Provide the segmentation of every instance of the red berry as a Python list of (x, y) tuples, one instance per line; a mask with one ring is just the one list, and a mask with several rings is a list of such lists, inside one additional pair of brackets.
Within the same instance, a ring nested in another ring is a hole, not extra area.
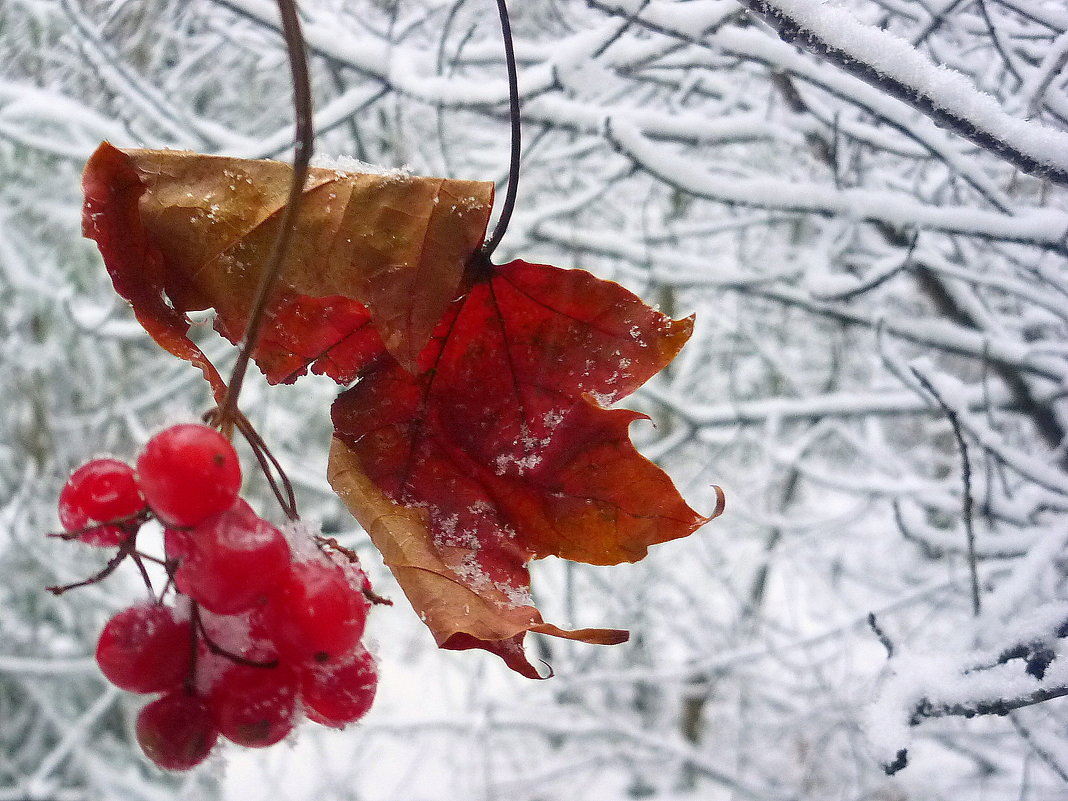
[(128, 536), (129, 530), (119, 525), (100, 525), (136, 514), (144, 508), (145, 502), (137, 483), (133, 469), (128, 465), (115, 459), (101, 458), (89, 462), (76, 470), (67, 481), (60, 494), (58, 511), (61, 523), (67, 531), (78, 531), (89, 526), (95, 526), (78, 537), (86, 543), (105, 547), (116, 545)]
[(371, 707), (376, 693), (378, 678), (374, 660), (368, 652), (362, 650), (350, 663), (311, 668), (306, 672), (303, 687), (303, 699), (307, 717), (316, 723), (335, 728), (340, 728), (363, 717)]
[(189, 531), (171, 528), (164, 528), (164, 547), (167, 558), (171, 560), (183, 560), (189, 557), (192, 552), (192, 542)]
[(179, 424), (166, 429), (150, 439), (137, 461), (137, 473), (141, 489), (148, 504), (165, 525), (184, 527), (192, 526), (229, 508), (237, 497), (241, 482), (241, 471), (237, 454), (228, 440), (215, 430), (199, 424)]
[(367, 611), (367, 602), (351, 586), (338, 566), (324, 561), (294, 562), (263, 610), (262, 619), (266, 632), (275, 642), (282, 658), (299, 663), (324, 663), (341, 660), (356, 647), (363, 633)]
[(264, 602), (267, 594), (287, 571), (290, 564), (290, 551), (287, 540), (279, 530), (255, 514), (247, 504), (239, 500), (232, 508), (199, 524), (189, 532), (189, 546), (175, 577), (180, 589), (207, 609), (220, 615), (229, 615), (244, 611)]
[(190, 668), (191, 644), (191, 626), (189, 622), (176, 620), (171, 608), (152, 604), (132, 607), (119, 613), (108, 622), (101, 633), (96, 650), (96, 659), (105, 677), (121, 689), (137, 693), (161, 692), (177, 687), (186, 677)]
[(265, 747), (279, 742), (293, 729), (299, 688), (298, 676), (293, 668), (281, 663), (273, 667), (256, 667), (234, 663), (220, 678), (212, 689), (211, 704), (216, 726), (222, 735), (233, 742), (250, 748)]
[(206, 759), (218, 739), (218, 733), (207, 705), (201, 697), (179, 691), (164, 696), (146, 705), (139, 713), (136, 724), (136, 737), (145, 755), (160, 767), (170, 770), (188, 770)]

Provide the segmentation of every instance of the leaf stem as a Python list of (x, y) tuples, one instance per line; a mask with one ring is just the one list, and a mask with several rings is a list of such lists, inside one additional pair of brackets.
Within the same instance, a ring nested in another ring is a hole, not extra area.
[(498, 220), (492, 233), (481, 249), (481, 255), (488, 261), (504, 236), (515, 206), (520, 169), (521, 145), (521, 115), (517, 68), (510, 22), (506, 0), (497, 0), (504, 46), (509, 88), (509, 111), (511, 143), (508, 182), (505, 197)]
[(220, 406), (216, 421), (226, 434), (230, 433), (236, 420), (237, 402), (250, 359), (261, 331), (270, 294), (281, 273), (286, 253), (295, 228), (314, 145), (314, 129), (312, 113), (311, 92), (305, 41), (301, 29), (296, 0), (278, 0), (283, 32), (292, 75), (296, 129), (292, 179), (286, 206), (283, 212), (279, 231), (252, 304), (242, 346), (230, 377), (226, 394)]

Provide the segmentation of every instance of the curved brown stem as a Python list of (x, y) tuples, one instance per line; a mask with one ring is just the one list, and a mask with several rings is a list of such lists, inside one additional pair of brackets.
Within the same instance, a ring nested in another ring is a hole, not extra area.
[(492, 233), (482, 247), (480, 253), (486, 261), (493, 253), (505, 234), (515, 206), (520, 168), (521, 146), (521, 115), (517, 69), (513, 40), (506, 0), (497, 0), (503, 38), (509, 86), (509, 111), (511, 143), (508, 181), (505, 199), (502, 206), (500, 215)]
[(295, 228), (314, 144), (314, 131), (307, 54), (295, 0), (278, 0), (279, 8), (293, 82), (296, 130), (292, 180), (286, 206), (283, 212), (279, 231), (252, 304), (243, 343), (229, 380), (227, 391), (214, 420), (228, 436), (236, 421), (237, 402), (252, 353), (255, 347), (264, 322), (266, 308), (271, 292), (281, 273), (287, 251)]
[[(55, 585), (44, 588), (49, 592), (57, 596), (74, 589), (95, 584), (110, 576), (127, 557), (136, 557), (136, 538), (137, 530), (133, 530), (128, 537), (119, 544), (117, 553), (113, 556), (101, 570), (86, 579), (66, 585)], [(142, 563), (138, 563), (150, 592), (152, 587)]]
[(253, 660), (231, 652), (216, 643), (211, 637), (204, 626), (199, 610), (199, 606), (196, 602), (192, 602), (191, 618), (195, 635), (202, 638), (208, 650), (213, 654), (227, 659), (241, 665), (258, 668), (269, 669), (277, 667), (279, 663), (278, 659), (262, 661)]
[(263, 439), (244, 415), (238, 412), (235, 416), (235, 424), (250, 446), (275, 496), (289, 520), (299, 520), (299, 515), (297, 511), (296, 498), (292, 484), (281, 465)]
[[(342, 545), (334, 537), (327, 537), (320, 535), (315, 538), (320, 547), (324, 549), (329, 548), (339, 553), (351, 562), (355, 563), (359, 563), (359, 558), (355, 551)], [(377, 605), (393, 606), (393, 601), (377, 593), (367, 585), (362, 588), (362, 592), (366, 599), (371, 603)]]

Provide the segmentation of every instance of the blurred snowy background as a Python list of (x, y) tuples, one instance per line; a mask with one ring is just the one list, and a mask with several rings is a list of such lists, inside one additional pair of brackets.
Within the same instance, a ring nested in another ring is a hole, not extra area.
[[(287, 158), (292, 145), (291, 86), (273, 2), (263, 0), (0, 0), (0, 799), (205, 798), (382, 801), (856, 800), (1065, 799), (1068, 789), (1068, 492), (1065, 385), (1068, 374), (1068, 10), (1062, 0), (854, 0), (832, 7), (809, 0), (515, 0), (512, 10), (524, 103), (524, 158), (517, 213), (498, 255), (588, 269), (621, 282), (675, 317), (697, 313), (697, 332), (677, 362), (628, 403), (652, 416), (633, 433), (698, 509), (711, 509), (711, 483), (725, 487), (728, 513), (688, 540), (660, 545), (644, 563), (608, 569), (549, 562), (535, 566), (535, 592), (547, 618), (564, 625), (630, 627), (632, 642), (611, 649), (535, 638), (532, 652), (553, 664), (557, 677), (537, 683), (512, 675), (486, 653), (440, 653), (324, 480), (332, 384), (311, 378), (273, 390), (252, 382), (242, 404), (297, 481), (302, 511), (361, 552), (379, 590), (399, 601), (370, 624), (384, 678), (377, 706), (360, 726), (338, 734), (306, 726), (293, 741), (256, 754), (231, 747), (188, 776), (167, 776), (144, 761), (130, 735), (139, 700), (108, 688), (91, 658), (100, 625), (138, 593), (123, 577), (56, 599), (41, 588), (87, 575), (104, 557), (53, 539), (56, 494), (71, 469), (102, 451), (130, 457), (155, 427), (204, 411), (210, 399), (195, 369), (159, 351), (115, 296), (93, 245), (80, 238), (80, 169), (96, 144), (181, 148), (246, 157)], [(318, 152), (436, 175), (504, 181), (508, 159), (507, 96), (496, 7), (488, 0), (302, 0), (314, 78)], [(224, 365), (234, 354), (203, 325), (205, 348)], [(882, 768), (903, 750), (909, 764), (890, 778)], [(269, 510), (264, 486), (247, 491)]]

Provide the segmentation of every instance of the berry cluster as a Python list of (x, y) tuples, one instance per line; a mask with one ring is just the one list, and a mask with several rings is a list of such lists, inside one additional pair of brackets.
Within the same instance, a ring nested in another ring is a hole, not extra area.
[(137, 550), (135, 540), (143, 522), (155, 518), (163, 525), (167, 588), (151, 602), (125, 609), (110, 620), (99, 637), (96, 658), (104, 676), (121, 689), (140, 694), (162, 694), (140, 710), (135, 735), (146, 755), (164, 769), (186, 770), (205, 760), (220, 736), (247, 747), (266, 747), (283, 739), (303, 716), (323, 725), (339, 728), (362, 717), (372, 704), (378, 680), (374, 660), (361, 643), (372, 591), (353, 554), (337, 562), (320, 547), (293, 542), (238, 497), (242, 474), (237, 454), (227, 439), (206, 425), (184, 424), (170, 427), (151, 438), (133, 467), (113, 459), (95, 459), (74, 472), (60, 494), (59, 515), (68, 537), (101, 547), (118, 546), (119, 554), (94, 581), (108, 574), (122, 558), (131, 557), (139, 566), (152, 557)]

